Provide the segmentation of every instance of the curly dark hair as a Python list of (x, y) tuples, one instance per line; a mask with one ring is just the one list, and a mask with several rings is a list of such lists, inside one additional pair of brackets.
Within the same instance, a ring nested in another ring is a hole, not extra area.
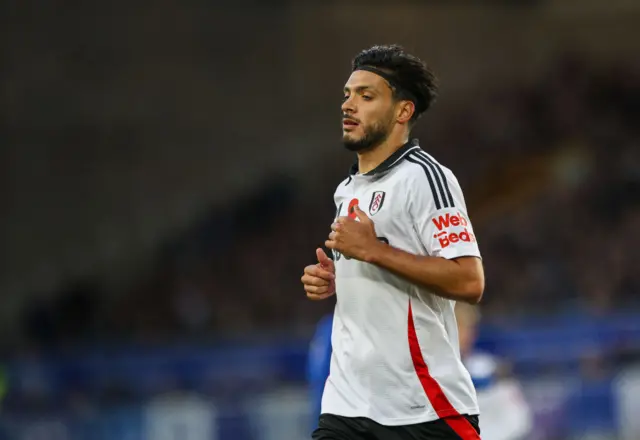
[(392, 88), (394, 99), (405, 99), (413, 101), (415, 105), (415, 112), (412, 118), (412, 123), (426, 112), (435, 101), (437, 96), (437, 80), (434, 74), (425, 63), (417, 57), (408, 53), (400, 45), (376, 45), (357, 54), (352, 62), (352, 71), (365, 67), (372, 67), (390, 75), (393, 80)]

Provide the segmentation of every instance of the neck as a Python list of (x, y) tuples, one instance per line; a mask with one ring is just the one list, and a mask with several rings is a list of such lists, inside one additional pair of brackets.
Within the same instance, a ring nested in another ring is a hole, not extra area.
[(359, 173), (365, 174), (371, 171), (377, 167), (396, 151), (408, 142), (408, 134), (401, 138), (398, 137), (394, 138), (390, 137), (380, 144), (372, 148), (357, 153), (358, 161)]

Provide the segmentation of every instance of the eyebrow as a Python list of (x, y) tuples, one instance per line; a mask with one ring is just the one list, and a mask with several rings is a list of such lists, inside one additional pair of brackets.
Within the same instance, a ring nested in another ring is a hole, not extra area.
[[(370, 90), (370, 91), (374, 92), (377, 90), (373, 87), (368, 85), (361, 85), (363, 86), (359, 86), (355, 87), (354, 91), (357, 92), (361, 92), (366, 90)], [(352, 90), (348, 87), (345, 86), (343, 90), (345, 92), (351, 92)]]

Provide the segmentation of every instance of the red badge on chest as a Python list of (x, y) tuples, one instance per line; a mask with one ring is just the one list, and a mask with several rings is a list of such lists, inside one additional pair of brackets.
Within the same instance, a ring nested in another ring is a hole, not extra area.
[(355, 198), (351, 200), (348, 207), (348, 216), (353, 219), (355, 219), (357, 218), (356, 214), (354, 210), (354, 207), (359, 204), (359, 202), (357, 198)]

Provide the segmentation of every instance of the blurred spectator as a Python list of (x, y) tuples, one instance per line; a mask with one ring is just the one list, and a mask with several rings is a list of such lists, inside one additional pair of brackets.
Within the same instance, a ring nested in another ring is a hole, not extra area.
[(480, 322), (480, 314), (477, 307), (462, 303), (457, 303), (456, 308), (461, 357), (472, 378), (476, 391), (481, 414), (480, 419), (480, 427), (482, 438), (486, 440), (521, 440), (527, 438), (532, 431), (533, 425), (533, 415), (528, 403), (524, 397), (521, 385), (516, 378), (505, 374), (505, 369), (500, 360), (489, 354), (478, 350), (476, 344), (478, 327)]

